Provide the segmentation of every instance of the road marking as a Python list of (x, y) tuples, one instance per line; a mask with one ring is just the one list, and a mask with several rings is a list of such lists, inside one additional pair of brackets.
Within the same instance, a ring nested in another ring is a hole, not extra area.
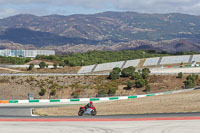
[(5, 100), (1, 101), (0, 102), (1, 103), (9, 103), (9, 101), (3, 101)]

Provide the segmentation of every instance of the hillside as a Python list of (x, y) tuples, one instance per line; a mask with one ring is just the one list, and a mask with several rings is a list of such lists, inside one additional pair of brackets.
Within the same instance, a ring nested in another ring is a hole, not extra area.
[[(189, 51), (189, 50), (200, 51), (199, 45), (200, 39), (200, 17), (191, 15), (174, 13), (168, 14), (144, 14), (133, 12), (105, 12), (101, 13), (84, 15), (76, 15), (64, 16), (58, 15), (40, 16), (36, 16), (29, 14), (22, 14), (2, 19), (0, 19), (0, 40), (4, 40), (4, 44), (16, 43), (25, 45), (29, 44), (36, 48), (55, 49), (60, 52), (78, 52), (92, 50), (96, 49), (101, 50), (111, 50), (134, 49), (153, 49), (164, 50), (172, 52), (180, 51), (184, 50)], [(1, 41), (0, 46), (3, 44)]]
[[(56, 89), (56, 95), (51, 97), (51, 99), (62, 99), (79, 97), (83, 98), (86, 97), (96, 97), (99, 91), (103, 89), (116, 88), (116, 92), (115, 95), (133, 95), (149, 93), (145, 91), (145, 87), (140, 88), (126, 89), (126, 85), (127, 81), (131, 81), (131, 78), (121, 78), (113, 81), (107, 79), (107, 76), (22, 76), (0, 76), (0, 100), (4, 100), (27, 99), (27, 94), (29, 93), (33, 94), (35, 99), (48, 99), (49, 95), (52, 90)], [(178, 78), (174, 75), (159, 75), (157, 76), (151, 76), (149, 83), (152, 88), (150, 92), (152, 93), (168, 91), (181, 89), (184, 85), (183, 81), (185, 81), (185, 75), (183, 79)], [(46, 89), (46, 93), (44, 96), (40, 96), (39, 93), (42, 89)]]

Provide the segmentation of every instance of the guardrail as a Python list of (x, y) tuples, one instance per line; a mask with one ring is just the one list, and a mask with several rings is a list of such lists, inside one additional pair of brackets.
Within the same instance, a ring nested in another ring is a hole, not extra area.
[(5, 73), (4, 74), (0, 74), (0, 76), (100, 76), (109, 75), (109, 73), (97, 74), (86, 74), (88, 73), (83, 74), (71, 73), (72, 74), (68, 73), (7, 73), (9, 74)]
[[(28, 65), (4, 65), (0, 64), (0, 67), (7, 68), (28, 68), (30, 66)], [(48, 65), (48, 68), (54, 68), (54, 66), (52, 65)], [(40, 68), (39, 65), (34, 65), (34, 68)], [(59, 69), (59, 67), (61, 68), (63, 67), (57, 66)]]

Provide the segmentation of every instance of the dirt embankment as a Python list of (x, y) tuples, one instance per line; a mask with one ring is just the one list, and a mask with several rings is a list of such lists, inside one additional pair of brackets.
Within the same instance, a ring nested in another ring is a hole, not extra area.
[[(50, 98), (49, 94), (51, 90), (56, 89), (56, 94), (55, 96), (51, 96), (52, 99), (65, 98), (72, 98), (71, 94), (75, 91), (80, 90), (81, 90), (81, 95), (83, 96), (87, 94), (88, 97), (88, 95), (93, 96), (96, 94), (96, 90), (92, 88), (92, 84), (93, 85), (96, 78), (99, 78), (96, 76), (47, 76), (0, 76), (0, 98), (1, 100), (20, 99), (27, 99), (27, 97), (28, 93), (33, 94), (35, 99), (46, 99)], [(40, 97), (39, 93), (42, 89), (46, 89), (46, 91), (45, 95), (41, 96)]]
[[(56, 95), (50, 97), (53, 99), (57, 99), (79, 97), (96, 97), (100, 89), (104, 88), (108, 89), (116, 86), (116, 94), (114, 94), (118, 96), (123, 95), (132, 95), (145, 94), (145, 88), (133, 88), (129, 90), (126, 90), (126, 83), (132, 79), (128, 78), (121, 78), (117, 80), (113, 81), (107, 79), (107, 76), (21, 76), (23, 77), (17, 76), (0, 76), (0, 100), (19, 99), (27, 99), (27, 93), (33, 94), (35, 99), (46, 99), (50, 98), (49, 94), (52, 89), (56, 89)], [(167, 76), (164, 75), (160, 76), (150, 76), (149, 83), (151, 87), (150, 93), (168, 91), (180, 89), (184, 86), (183, 82), (185, 79), (185, 77), (181, 79), (169, 75)], [(42, 89), (46, 89), (46, 92), (44, 96), (40, 96), (39, 93)]]
[(72, 67), (66, 66), (63, 68), (55, 68), (57, 69), (51, 68), (46, 68), (42, 69), (38, 68), (34, 68), (31, 70), (27, 70), (27, 68), (14, 68), (14, 70), (18, 70), (23, 72), (24, 73), (78, 73), (78, 72), (80, 68), (79, 66), (77, 67)]
[[(102, 103), (98, 103), (94, 104), (97, 109), (97, 114), (100, 115), (104, 115), (125, 114), (139, 114), (158, 113), (162, 113), (183, 112), (199, 112), (200, 110), (200, 90), (196, 90), (192, 91), (179, 93), (157, 96), (147, 97), (135, 99), (123, 100), (108, 102)], [(36, 113), (41, 115), (56, 116), (77, 116), (77, 113), (81, 105), (76, 105), (72, 106), (64, 107), (36, 109), (35, 111)]]

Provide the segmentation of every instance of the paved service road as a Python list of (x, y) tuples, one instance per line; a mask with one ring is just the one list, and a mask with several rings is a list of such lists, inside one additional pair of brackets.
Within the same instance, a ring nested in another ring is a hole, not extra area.
[(0, 122), (0, 132), (3, 133), (34, 133), (199, 133), (200, 129), (200, 120), (183, 120), (181, 121), (127, 121), (123, 122), (119, 121), (115, 122), (86, 122), (88, 121), (82, 122)]

